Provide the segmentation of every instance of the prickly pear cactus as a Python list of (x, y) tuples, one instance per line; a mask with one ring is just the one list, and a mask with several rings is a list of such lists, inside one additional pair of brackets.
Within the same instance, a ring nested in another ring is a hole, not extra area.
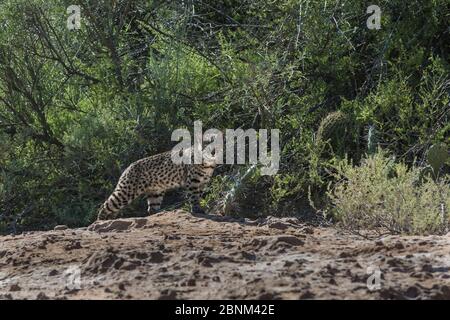
[(447, 160), (449, 156), (448, 148), (446, 144), (444, 143), (440, 143), (432, 145), (428, 151), (427, 158), (428, 163), (432, 167), (433, 171), (435, 177), (437, 177), (439, 171), (442, 166)]
[(434, 173), (432, 168), (429, 164), (428, 166), (421, 168), (420, 173), (419, 171), (418, 183), (419, 185), (423, 184), (426, 180), (427, 179), (434, 179)]
[(318, 129), (316, 136), (316, 141), (318, 145), (322, 145), (328, 143), (332, 146), (334, 152), (338, 153), (342, 153), (345, 147), (345, 141), (350, 124), (350, 120), (349, 116), (341, 111), (337, 111), (329, 114), (324, 118), (322, 120)]

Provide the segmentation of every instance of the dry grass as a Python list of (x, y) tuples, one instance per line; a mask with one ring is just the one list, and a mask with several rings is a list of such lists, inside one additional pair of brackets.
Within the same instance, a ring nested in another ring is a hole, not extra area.
[(416, 167), (409, 168), (403, 163), (396, 163), (383, 152), (379, 152), (373, 156), (364, 159), (360, 166), (354, 166), (346, 160), (339, 161), (335, 167), (336, 171), (334, 174), (339, 181), (329, 189), (327, 194), (331, 201), (328, 211), (344, 227), (352, 230), (371, 229), (382, 232), (414, 234), (441, 234), (447, 232), (450, 223), (448, 210), (450, 206), (450, 188), (448, 176), (436, 181), (429, 179), (421, 181), (420, 176), (421, 169)]

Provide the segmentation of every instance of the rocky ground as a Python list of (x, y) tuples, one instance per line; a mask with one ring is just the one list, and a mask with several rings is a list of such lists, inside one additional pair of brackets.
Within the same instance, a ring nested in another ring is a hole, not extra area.
[(0, 299), (7, 299), (330, 299), (450, 299), (450, 235), (421, 237), (389, 236), (374, 240), (369, 240), (331, 228), (313, 227), (302, 223), (295, 218), (235, 219), (228, 217), (196, 215), (179, 210), (157, 214), (150, 217), (97, 222), (87, 228), (35, 232), (0, 238)]

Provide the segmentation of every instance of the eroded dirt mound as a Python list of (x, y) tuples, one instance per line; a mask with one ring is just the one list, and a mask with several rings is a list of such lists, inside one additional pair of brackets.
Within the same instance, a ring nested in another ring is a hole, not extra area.
[(72, 299), (314, 299), (336, 298), (377, 299), (450, 299), (450, 233), (445, 236), (411, 237), (390, 236), (374, 241), (343, 233), (332, 228), (314, 228), (303, 224), (295, 218), (268, 218), (253, 220), (201, 215), (196, 216), (180, 210), (160, 213), (147, 218), (123, 219), (93, 223), (89, 228), (69, 229), (60, 226), (56, 231), (30, 233), (0, 238), (0, 299), (51, 299), (55, 298)]

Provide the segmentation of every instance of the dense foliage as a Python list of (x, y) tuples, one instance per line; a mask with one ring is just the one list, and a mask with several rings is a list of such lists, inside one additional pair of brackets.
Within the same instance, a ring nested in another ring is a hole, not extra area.
[[(356, 164), (378, 146), (391, 153), (407, 165), (426, 166), (427, 149), (437, 142), (450, 144), (450, 78), (450, 43), (449, 38), (450, 4), (448, 0), (419, 1), (381, 0), (377, 3), (382, 11), (380, 30), (369, 30), (366, 25), (368, 2), (354, 0), (310, 1), (298, 0), (268, 1), (258, 0), (188, 1), (138, 0), (76, 0), (81, 7), (81, 30), (67, 30), (67, 11), (73, 0), (3, 0), (0, 4), (0, 227), (3, 232), (52, 227), (60, 223), (72, 226), (85, 225), (92, 221), (99, 206), (114, 186), (120, 173), (129, 163), (150, 154), (168, 150), (173, 144), (170, 139), (173, 129), (184, 127), (192, 129), (194, 120), (202, 120), (205, 128), (277, 128), (281, 130), (281, 169), (274, 177), (261, 176), (255, 171), (243, 181), (239, 178), (248, 171), (248, 167), (236, 166), (221, 168), (205, 200), (210, 209), (214, 209), (237, 181), (241, 182), (232, 211), (238, 214), (300, 214), (308, 208), (308, 189), (314, 203), (321, 207), (326, 199), (326, 187), (333, 177), (327, 168), (336, 160), (347, 156)], [(440, 169), (444, 176), (449, 164)]]

